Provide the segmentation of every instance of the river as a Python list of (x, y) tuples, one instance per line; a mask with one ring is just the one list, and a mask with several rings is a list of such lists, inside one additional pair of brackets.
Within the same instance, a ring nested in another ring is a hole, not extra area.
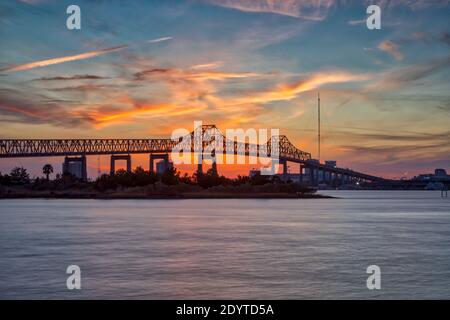
[[(0, 200), (0, 298), (7, 299), (29, 298), (34, 299), (240, 299), (387, 299), (450, 298), (450, 198), (442, 199), (439, 192), (427, 191), (322, 191), (340, 198), (335, 199), (161, 200), (62, 200), (28, 199)], [(66, 267), (77, 264), (81, 270), (81, 290), (68, 290), (66, 286)], [(366, 267), (377, 264), (381, 271), (381, 290), (368, 290)]]

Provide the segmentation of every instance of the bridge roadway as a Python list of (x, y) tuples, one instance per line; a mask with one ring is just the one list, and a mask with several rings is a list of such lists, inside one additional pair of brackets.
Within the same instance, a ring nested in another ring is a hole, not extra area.
[[(111, 155), (111, 166), (114, 167), (114, 161), (118, 159), (127, 159), (127, 167), (131, 168), (131, 154), (150, 154), (150, 167), (153, 167), (152, 159), (157, 158), (156, 154), (169, 154), (182, 140), (174, 140), (165, 138), (161, 139), (0, 139), (0, 158), (47, 157), (64, 156), (67, 164), (75, 156), (81, 157), (73, 160), (81, 160), (86, 168), (86, 155)], [(302, 169), (307, 167), (311, 182), (315, 180), (315, 175), (319, 172), (327, 172), (337, 177), (345, 177), (362, 180), (373, 181), (379, 181), (385, 179), (347, 169), (330, 167), (311, 159), (311, 154), (303, 151), (295, 147), (286, 136), (278, 136), (278, 157), (274, 155), (283, 166), (283, 174), (287, 174), (287, 162), (299, 163)], [(214, 125), (202, 126), (202, 135), (212, 130), (216, 130), (222, 137), (222, 147), (225, 154), (230, 154), (229, 150), (234, 150), (233, 154), (249, 156), (259, 155), (260, 146), (255, 144), (243, 143), (226, 139)], [(211, 140), (202, 140), (202, 149), (198, 149), (194, 144), (195, 140), (194, 132), (191, 132), (191, 140), (183, 140), (181, 146), (195, 154), (199, 150), (207, 150)], [(263, 145), (265, 151), (260, 157), (271, 157), (272, 140)]]

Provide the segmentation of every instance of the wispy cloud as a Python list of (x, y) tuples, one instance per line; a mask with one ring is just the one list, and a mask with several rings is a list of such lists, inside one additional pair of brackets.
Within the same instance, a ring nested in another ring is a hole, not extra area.
[(416, 32), (412, 33), (411, 37), (406, 39), (402, 39), (403, 42), (407, 43), (415, 41), (417, 41), (421, 42), (425, 44), (443, 44), (450, 45), (450, 33), (448, 32), (443, 32), (439, 34), (434, 34), (430, 32), (420, 31), (422, 32)]
[(378, 45), (378, 49), (389, 54), (395, 58), (395, 60), (400, 61), (404, 59), (404, 56), (400, 50), (397, 44), (396, 45), (393, 41), (387, 40), (382, 42)]
[[(122, 50), (129, 47), (131, 45), (121, 45), (113, 47), (92, 51), (83, 53), (75, 55), (53, 58), (44, 60), (36, 61), (28, 63), (10, 66), (0, 69), (0, 72), (13, 72), (24, 71), (36, 68), (43, 67), (68, 62), (80, 60), (87, 59), (100, 56), (105, 54)], [(171, 37), (166, 37), (147, 41), (150, 43), (155, 43), (165, 41), (172, 39)]]
[(436, 7), (449, 5), (450, 1), (448, 0), (374, 0), (366, 0), (365, 2), (368, 4), (374, 4), (378, 5), (383, 9), (387, 9), (395, 7), (407, 7), (413, 10), (418, 10), (430, 7)]
[(0, 69), (0, 72), (15, 72), (28, 70), (36, 68), (48, 66), (62, 63), (67, 62), (74, 61), (91, 58), (103, 55), (107, 53), (118, 51), (128, 47), (127, 45), (118, 46), (89, 52), (74, 55), (61, 57), (48, 59), (17, 65), (9, 66), (5, 68)]
[(306, 78), (293, 83), (279, 85), (274, 88), (253, 92), (247, 92), (244, 96), (224, 101), (226, 105), (260, 104), (270, 103), (276, 101), (288, 101), (297, 97), (301, 93), (316, 89), (324, 85), (334, 83), (344, 83), (349, 82), (364, 81), (369, 79), (369, 75), (363, 74), (353, 74), (348, 72), (338, 71), (331, 71), (327, 72), (323, 72), (314, 74)]
[[(310, 20), (319, 21), (323, 20), (327, 17), (329, 10), (333, 7), (344, 8), (348, 5), (354, 3), (360, 4), (361, 0), (201, 0), (211, 4), (234, 9), (246, 12), (267, 13), (271, 13)], [(388, 10), (399, 7), (409, 8), (412, 10), (418, 10), (430, 7), (434, 7), (445, 6), (449, 4), (450, 0), (365, 0), (366, 5), (377, 4), (384, 10)], [(362, 23), (363, 20), (352, 20), (349, 23), (350, 25)]]
[(214, 61), (216, 62), (212, 62), (203, 64), (199, 64), (191, 66), (190, 69), (198, 70), (199, 69), (214, 69), (222, 66), (223, 64), (223, 62), (221, 61)]
[(165, 41), (171, 40), (174, 38), (172, 37), (160, 37), (162, 38), (152, 39), (154, 40), (149, 40), (148, 43), (157, 43)]
[(247, 12), (252, 12), (271, 13), (306, 19), (309, 20), (322, 20), (325, 18), (330, 7), (337, 2), (334, 0), (250, 0), (204, 0), (212, 4)]
[(379, 76), (380, 80), (370, 86), (370, 90), (374, 89), (378, 91), (390, 90), (405, 87), (411, 85), (415, 82), (447, 69), (450, 67), (450, 56), (447, 57), (435, 59), (411, 66), (399, 68), (388, 72)]
[(354, 26), (352, 25), (357, 25), (366, 23), (366, 19), (362, 19), (360, 20), (352, 20), (348, 21), (348, 24)]
[(40, 95), (34, 94), (30, 96), (26, 96), (22, 91), (4, 89), (0, 89), (0, 114), (3, 116), (11, 116), (10, 122), (41, 124), (51, 124), (56, 126), (69, 127), (84, 126), (89, 123), (93, 123), (94, 119), (90, 118), (89, 115), (76, 108), (72, 108), (72, 105), (67, 101), (61, 101)]
[(153, 69), (146, 70), (135, 73), (135, 78), (138, 80), (142, 80), (147, 77), (154, 76), (159, 76), (175, 78), (179, 80), (196, 80), (200, 81), (209, 80), (220, 80), (255, 77), (262, 75), (258, 73), (244, 72), (231, 72), (209, 71), (188, 71), (180, 69), (166, 68), (155, 68)]
[(82, 75), (64, 76), (49, 77), (45, 77), (34, 79), (32, 80), (35, 81), (57, 81), (84, 80), (95, 80), (108, 79), (106, 78), (101, 76), (86, 74)]

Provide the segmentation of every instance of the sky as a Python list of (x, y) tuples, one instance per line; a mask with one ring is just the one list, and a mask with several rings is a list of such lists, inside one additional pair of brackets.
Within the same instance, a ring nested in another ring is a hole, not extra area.
[[(0, 3), (0, 138), (168, 138), (174, 129), (185, 128), (191, 132), (194, 121), (217, 125), (219, 129), (277, 128), (297, 147), (317, 157), (317, 95), (320, 90), (322, 113), (322, 137), (321, 160), (337, 160), (339, 166), (391, 178), (409, 177), (441, 168), (450, 169), (450, 0), (372, 0), (277, 0), (95, 1), (7, 0)], [(0, 159), (0, 172), (9, 172), (14, 166), (22, 165), (39, 177), (43, 163), (53, 163), (57, 172), (61, 170), (61, 158)], [(366, 25), (366, 7), (375, 3), (381, 7), (381, 30), (369, 30)], [(81, 30), (69, 30), (66, 26), (67, 6), (77, 4), (81, 10)], [(106, 156), (98, 157), (89, 157), (89, 175), (94, 176), (99, 168), (107, 173), (109, 160)], [(218, 166), (221, 172), (232, 176), (249, 168)], [(148, 169), (148, 157), (133, 155), (133, 166), (141, 165)]]

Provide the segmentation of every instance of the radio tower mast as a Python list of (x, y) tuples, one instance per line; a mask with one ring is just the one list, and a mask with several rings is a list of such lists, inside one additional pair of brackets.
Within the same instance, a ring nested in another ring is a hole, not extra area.
[(321, 130), (320, 107), (320, 92), (318, 92), (318, 159), (320, 164), (321, 152), (320, 154), (321, 140)]

